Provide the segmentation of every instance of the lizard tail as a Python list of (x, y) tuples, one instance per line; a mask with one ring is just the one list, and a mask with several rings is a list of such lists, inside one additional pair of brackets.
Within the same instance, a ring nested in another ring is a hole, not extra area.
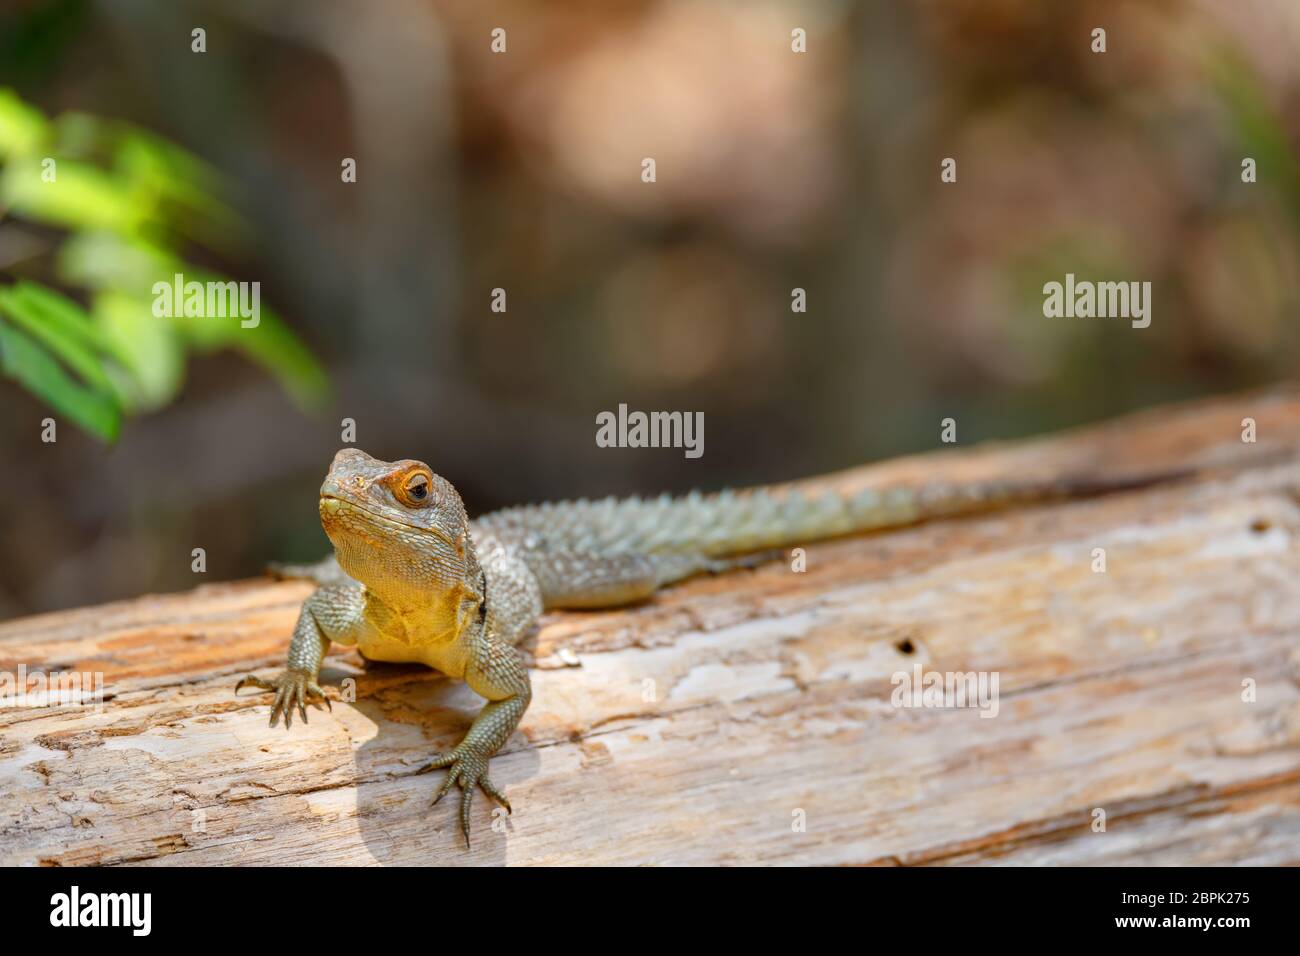
[(1128, 478), (1063, 478), (1040, 481), (985, 481), (958, 485), (936, 484), (850, 491), (827, 490), (825, 483), (800, 483), (713, 494), (692, 493), (682, 497), (634, 498), (568, 501), (509, 508), (485, 516), (477, 522), (489, 530), (526, 536), (533, 533), (550, 546), (594, 553), (696, 554), (717, 557), (782, 547), (858, 533), (894, 528), (932, 519), (992, 511), (1020, 504), (1086, 497), (1141, 488), (1185, 475), (1181, 472)]

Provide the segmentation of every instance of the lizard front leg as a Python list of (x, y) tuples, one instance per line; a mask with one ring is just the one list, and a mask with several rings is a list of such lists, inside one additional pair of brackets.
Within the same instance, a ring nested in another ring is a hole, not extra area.
[(518, 724), (531, 699), (531, 687), (525, 664), (512, 646), (482, 633), (472, 643), (471, 656), (463, 678), (470, 687), (489, 701), (478, 714), (465, 738), (449, 753), (436, 755), (420, 772), (448, 767), (448, 773), (435, 799), (435, 804), (457, 783), (462, 789), (460, 813), (462, 830), (468, 847), (472, 796), (475, 786), (481, 787), (486, 794), (510, 812), (510, 803), (488, 777), (488, 761), (508, 739)]
[(322, 700), (332, 710), (329, 699), (316, 682), (321, 664), (332, 640), (350, 644), (356, 642), (356, 633), (362, 622), (365, 603), (364, 588), (355, 583), (320, 588), (304, 602), (291, 641), (286, 669), (271, 682), (248, 674), (235, 687), (236, 695), (245, 685), (275, 692), (269, 725), (274, 727), (280, 715), (284, 716), (286, 730), (291, 727), (293, 708), (297, 708), (305, 724), (307, 720), (306, 702), (318, 704)]

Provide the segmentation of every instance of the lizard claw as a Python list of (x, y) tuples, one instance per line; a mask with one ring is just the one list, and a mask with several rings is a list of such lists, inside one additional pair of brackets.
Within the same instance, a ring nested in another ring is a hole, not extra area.
[(437, 755), (416, 773), (425, 773), (437, 769), (448, 768), (448, 772), (431, 805), (436, 805), (457, 783), (461, 788), (460, 821), (467, 848), (470, 846), (470, 811), (475, 787), (479, 787), (491, 798), (503, 806), (508, 813), (512, 811), (509, 802), (487, 775), (488, 759), (472, 750), (462, 749), (463, 745), (448, 753)]
[(289, 668), (271, 682), (250, 674), (240, 680), (235, 689), (236, 695), (244, 686), (252, 686), (275, 693), (269, 722), (269, 726), (274, 727), (283, 713), (286, 730), (291, 726), (295, 706), (304, 723), (308, 722), (306, 706), (308, 701), (317, 707), (322, 700), (332, 713), (332, 705), (324, 690), (316, 683), (311, 674)]

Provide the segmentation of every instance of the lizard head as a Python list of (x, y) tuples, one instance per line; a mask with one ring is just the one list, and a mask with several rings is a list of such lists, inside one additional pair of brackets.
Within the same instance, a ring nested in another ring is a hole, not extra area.
[(479, 574), (464, 506), (453, 486), (420, 461), (407, 459), (394, 462), (381, 461), (357, 449), (339, 450), (320, 489), (319, 512), (323, 528), (330, 539), (342, 569), (382, 597), (388, 597), (400, 604), (427, 599), (432, 593), (458, 593), (464, 586), (475, 587)]

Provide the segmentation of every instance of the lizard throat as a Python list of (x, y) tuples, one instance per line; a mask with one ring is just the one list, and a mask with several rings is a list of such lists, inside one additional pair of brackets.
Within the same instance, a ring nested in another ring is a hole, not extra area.
[(458, 547), (451, 537), (441, 528), (420, 526), (388, 516), (355, 501), (323, 494), (318, 501), (322, 526), (332, 542), (340, 567), (393, 610), (428, 618), (421, 625), (441, 631), (449, 628), (458, 632), (466, 621), (465, 596), (483, 592), (478, 564), (464, 546)]

